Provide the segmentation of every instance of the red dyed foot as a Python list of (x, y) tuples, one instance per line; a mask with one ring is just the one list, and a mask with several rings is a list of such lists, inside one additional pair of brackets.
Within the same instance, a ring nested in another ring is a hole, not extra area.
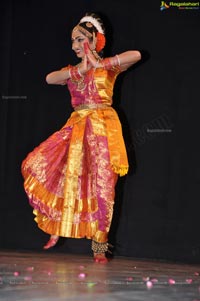
[(49, 240), (45, 246), (42, 248), (46, 250), (50, 248), (55, 246), (58, 241), (59, 237), (57, 236), (53, 237), (55, 236), (51, 236)]
[(94, 262), (96, 263), (100, 263), (104, 264), (108, 263), (108, 259), (106, 258), (105, 254), (95, 254), (94, 257)]

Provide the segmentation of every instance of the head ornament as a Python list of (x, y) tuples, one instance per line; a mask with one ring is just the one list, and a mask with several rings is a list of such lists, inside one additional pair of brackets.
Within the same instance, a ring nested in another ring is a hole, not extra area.
[(98, 20), (91, 16), (86, 16), (82, 18), (79, 23), (80, 25), (80, 23), (89, 22), (96, 28), (99, 33), (104, 34), (104, 31), (101, 25), (98, 21)]

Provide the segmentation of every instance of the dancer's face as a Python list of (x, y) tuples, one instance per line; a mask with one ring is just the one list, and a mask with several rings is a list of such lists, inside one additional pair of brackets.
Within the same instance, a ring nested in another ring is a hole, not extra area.
[(83, 58), (85, 54), (84, 47), (84, 43), (86, 43), (86, 41), (89, 45), (89, 47), (91, 43), (90, 43), (89, 39), (78, 30), (74, 30), (72, 33), (72, 48), (75, 53), (76, 53), (77, 57), (82, 58)]

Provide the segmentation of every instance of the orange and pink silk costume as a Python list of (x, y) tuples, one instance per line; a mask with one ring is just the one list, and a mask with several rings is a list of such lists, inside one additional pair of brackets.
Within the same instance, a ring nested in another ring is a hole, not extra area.
[(65, 125), (58, 131), (54, 133), (31, 152), (22, 163), (22, 172), (24, 179), (24, 187), (29, 199), (30, 205), (34, 208), (35, 220), (40, 228), (47, 233), (64, 237), (93, 239), (98, 242), (106, 242), (112, 218), (115, 193), (115, 186), (118, 175), (123, 176), (128, 172), (128, 161), (120, 122), (116, 111), (111, 107), (114, 84), (117, 77), (120, 72), (120, 67), (113, 67), (109, 70), (91, 68), (85, 75), (83, 84), (81, 88), (69, 78), (66, 82), (71, 95), (71, 103), (74, 110)]

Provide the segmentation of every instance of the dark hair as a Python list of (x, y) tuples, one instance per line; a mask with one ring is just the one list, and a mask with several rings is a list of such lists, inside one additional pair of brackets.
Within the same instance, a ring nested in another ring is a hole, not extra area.
[[(90, 22), (83, 22), (78, 24), (90, 33), (92, 34), (95, 33), (95, 37), (98, 31), (94, 25), (90, 23), (92, 25), (87, 24)], [(86, 13), (85, 17), (86, 16), (90, 16), (97, 20), (100, 24), (103, 30), (105, 31), (105, 29), (102, 19), (95, 13)], [(92, 37), (90, 40), (92, 41)]]

